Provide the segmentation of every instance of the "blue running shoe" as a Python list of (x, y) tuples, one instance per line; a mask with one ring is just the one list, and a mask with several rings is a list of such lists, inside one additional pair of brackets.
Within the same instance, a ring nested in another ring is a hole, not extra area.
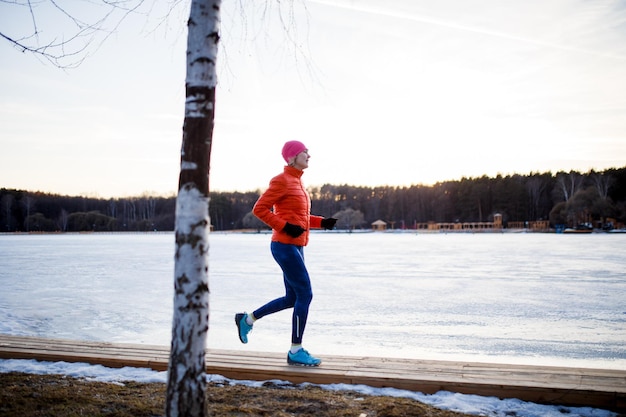
[(248, 325), (246, 320), (248, 316), (247, 313), (237, 313), (235, 316), (235, 322), (237, 326), (239, 338), (242, 343), (246, 344), (248, 341), (247, 335), (252, 329), (253, 325)]
[(298, 366), (305, 366), (312, 367), (319, 366), (323, 362), (319, 359), (312, 356), (304, 349), (299, 349), (294, 355), (289, 351), (287, 358), (288, 364)]

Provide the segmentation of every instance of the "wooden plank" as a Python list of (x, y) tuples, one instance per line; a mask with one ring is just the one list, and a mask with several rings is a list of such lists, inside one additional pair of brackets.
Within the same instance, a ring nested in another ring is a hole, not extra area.
[[(377, 387), (390, 387), (433, 394), (439, 390), (504, 398), (514, 398), (541, 403), (577, 406), (591, 406), (623, 412), (626, 408), (626, 370), (616, 370), (441, 361), (367, 357), (324, 356), (322, 366), (317, 368), (306, 368), (287, 366), (286, 354), (209, 349), (206, 355), (207, 373), (240, 380), (284, 380), (294, 383), (308, 382), (318, 384), (344, 383), (349, 384), (361, 384)], [(112, 367), (132, 366), (149, 368), (160, 371), (167, 370), (169, 358), (169, 347), (148, 345), (96, 342), (0, 335), (0, 358), (31, 359), (53, 361), (84, 362)]]

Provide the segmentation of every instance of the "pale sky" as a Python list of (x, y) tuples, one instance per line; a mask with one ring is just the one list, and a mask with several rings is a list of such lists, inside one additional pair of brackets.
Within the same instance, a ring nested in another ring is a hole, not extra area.
[[(292, 14), (282, 1), (282, 25), (275, 2), (224, 0), (215, 129), (211, 159), (210, 188), (216, 191), (246, 191), (266, 188), (271, 177), (282, 171), (281, 146), (294, 138), (307, 144), (312, 158), (304, 177), (306, 185), (343, 184), (371, 186), (425, 184), (470, 177), (597, 169), (626, 166), (626, 6), (622, 1), (534, 0), (445, 0), (436, 2), (417, 0), (336, 0), (296, 1)], [(121, 197), (148, 193), (175, 194), (177, 187), (183, 122), (187, 10), (179, 6), (165, 21), (155, 5), (148, 18), (139, 15), (125, 20), (110, 38), (90, 46), (90, 56), (77, 68), (64, 71), (0, 41), (0, 187), (74, 195)], [(9, 3), (0, 3), (0, 31), (11, 36), (14, 27), (30, 27), (30, 16)], [(42, 39), (60, 31), (60, 16), (41, 10)], [(242, 3), (247, 7), (243, 11), (232, 8)]]

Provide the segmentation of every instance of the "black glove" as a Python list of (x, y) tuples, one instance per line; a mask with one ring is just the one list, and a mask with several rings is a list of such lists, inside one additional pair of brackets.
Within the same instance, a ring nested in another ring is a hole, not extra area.
[(288, 223), (287, 222), (283, 229), (283, 231), (293, 238), (296, 238), (300, 236), (306, 230), (302, 228), (302, 227)]
[(321, 220), (321, 225), (324, 229), (331, 230), (333, 229), (337, 221), (337, 219), (333, 218), (325, 218)]

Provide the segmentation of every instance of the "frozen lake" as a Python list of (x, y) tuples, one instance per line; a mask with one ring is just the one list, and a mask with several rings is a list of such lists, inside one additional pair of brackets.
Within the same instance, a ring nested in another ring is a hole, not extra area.
[[(314, 354), (362, 355), (594, 367), (626, 369), (626, 234), (576, 235), (491, 233), (479, 234), (347, 233), (313, 233), (305, 254), (313, 284), (314, 297), (304, 341), (306, 348)], [(49, 337), (169, 345), (171, 331), (174, 239), (172, 233), (138, 234), (0, 235), (0, 333)], [(239, 343), (233, 318), (234, 312), (249, 311), (282, 294), (282, 274), (270, 255), (268, 234), (212, 234), (210, 238), (210, 271), (211, 305), (209, 348), (285, 352), (290, 345), (290, 310), (257, 321), (248, 346)]]

